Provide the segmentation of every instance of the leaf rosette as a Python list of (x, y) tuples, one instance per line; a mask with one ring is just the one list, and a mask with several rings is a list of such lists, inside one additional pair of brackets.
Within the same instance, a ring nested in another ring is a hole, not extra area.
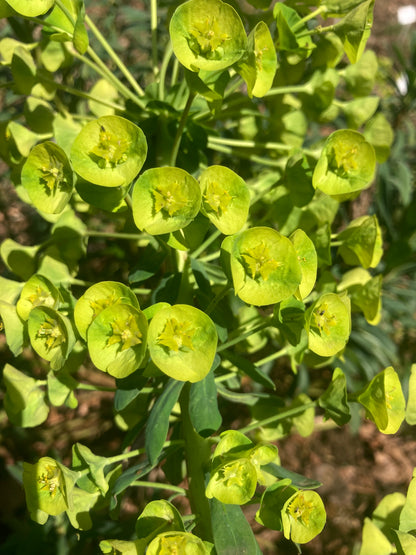
[(365, 388), (357, 397), (357, 401), (365, 407), (366, 411), (366, 416), (374, 422), (379, 430), (385, 434), (393, 434), (397, 432), (401, 425), (405, 417), (405, 401), (399, 377), (395, 370), (390, 366), (375, 376)]
[(136, 226), (152, 235), (156, 235), (174, 232), (189, 225), (199, 212), (201, 204), (201, 191), (198, 182), (187, 172), (181, 168), (171, 167), (162, 167), (160, 168), (152, 168), (144, 172), (135, 183), (132, 195), (132, 204), (133, 216)]
[(317, 492), (308, 490), (300, 490), (292, 495), (285, 503), (282, 510), (282, 520), (284, 536), (296, 543), (304, 544), (310, 541), (321, 532), (325, 525), (326, 519), (326, 512), (321, 498)]
[(150, 355), (155, 365), (165, 374), (179, 381), (188, 381), (193, 383), (201, 380), (209, 373), (215, 357), (218, 337), (215, 325), (207, 315), (198, 309), (188, 305), (179, 304), (159, 310), (154, 316), (149, 324), (148, 345)]
[(70, 508), (72, 504), (72, 493), (75, 481), (75, 474), (53, 459), (49, 457), (41, 457), (36, 464), (23, 463), (23, 483), (25, 491), (26, 501), (32, 519), (41, 524), (45, 523), (49, 515), (56, 516), (64, 512)]
[(143, 312), (130, 304), (122, 304), (116, 303), (101, 311), (94, 319), (87, 331), (87, 343), (90, 356), (93, 363), (97, 368), (117, 378), (122, 378), (126, 377), (138, 369), (145, 355), (147, 338), (147, 320)]
[(208, 167), (200, 176), (199, 181), (202, 193), (202, 205), (201, 210), (220, 231), (226, 235), (231, 235), (237, 233), (243, 227), (247, 220), (250, 202), (250, 194), (247, 186), (244, 180), (229, 168), (222, 166), (217, 165)]
[(180, 63), (192, 71), (206, 70), (213, 71), (224, 69), (234, 64), (245, 54), (247, 46), (247, 38), (243, 24), (239, 16), (232, 6), (219, 0), (190, 0), (177, 7), (171, 19), (169, 29), (173, 50)]
[(318, 189), (337, 200), (347, 200), (356, 196), (362, 190), (370, 186), (374, 176), (376, 164), (376, 159), (374, 149), (361, 133), (353, 130), (337, 130), (327, 138), (312, 177), (312, 183), (315, 189)]
[(89, 122), (84, 126), (76, 137), (71, 148), (71, 157), (72, 165), (76, 173), (91, 183), (105, 187), (118, 187), (127, 185), (132, 182), (143, 166), (147, 155), (147, 143), (143, 131), (136, 125), (127, 119), (114, 115), (108, 115)]
[(255, 227), (242, 232), (230, 238), (230, 243), (224, 246), (230, 254), (230, 266), (235, 293), (245, 302), (257, 306), (262, 306), (276, 303), (288, 298), (296, 291), (301, 282), (302, 274), (295, 248), (290, 240), (272, 228), (262, 227)]
[(39, 274), (34, 274), (25, 284), (16, 305), (17, 313), (22, 320), (27, 320), (32, 309), (38, 306), (46, 306), (52, 308), (57, 308), (60, 299), (60, 295), (58, 290), (50, 280)]
[(349, 298), (345, 295), (338, 295), (334, 293), (327, 293), (318, 298), (312, 306), (307, 311), (305, 327), (308, 335), (308, 345), (309, 349), (320, 356), (326, 357), (335, 355), (345, 347), (351, 331), (351, 315)]
[(73, 174), (71, 166), (67, 157), (63, 149), (53, 142), (47, 141), (33, 147), (30, 152), (26, 161), (22, 168), (21, 177), (21, 182), (28, 194), (31, 201), (36, 208), (41, 211), (50, 214), (57, 214), (63, 211), (72, 196), (73, 188)]
[(39, 306), (31, 310), (28, 320), (28, 328), (29, 336), (32, 347), (37, 354), (49, 362), (52, 370), (59, 370), (63, 365), (75, 343), (75, 337), (69, 319), (57, 311), (47, 306)]
[(196, 536), (188, 532), (174, 531), (170, 531), (157, 535), (150, 543), (147, 548), (146, 553), (148, 555), (169, 555), (176, 553), (186, 555), (209, 555), (210, 552), (204, 544), (204, 542)]
[(105, 281), (96, 283), (86, 290), (84, 294), (78, 299), (74, 309), (74, 320), (79, 333), (85, 341), (87, 337), (87, 330), (95, 318), (103, 310), (115, 304), (129, 304), (138, 309), (140, 309), (139, 303), (136, 296), (131, 289), (122, 283), (111, 281)]

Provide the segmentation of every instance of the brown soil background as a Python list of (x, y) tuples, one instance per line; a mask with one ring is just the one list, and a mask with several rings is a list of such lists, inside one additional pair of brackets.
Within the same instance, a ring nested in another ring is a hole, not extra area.
[[(357, 552), (364, 518), (371, 515), (378, 502), (387, 494), (397, 491), (406, 493), (416, 462), (416, 431), (404, 425), (396, 436), (386, 436), (378, 432), (372, 422), (365, 422), (355, 434), (349, 426), (334, 429), (318, 422), (316, 431), (307, 439), (294, 435), (278, 443), (282, 466), (322, 482), (322, 487), (318, 490), (324, 501), (328, 517), (325, 529), (317, 538), (304, 546), (301, 552), (307, 555), (351, 555)], [(120, 433), (113, 423), (112, 394), (83, 392), (78, 393), (79, 407), (74, 411), (52, 410), (46, 424), (31, 430), (21, 430), (17, 435), (9, 425), (4, 411), (0, 411), (0, 545), (19, 520), (27, 518), (22, 488), (7, 472), (6, 467), (19, 461), (30, 460), (43, 455), (53, 453), (69, 463), (71, 445), (78, 441), (87, 443), (93, 452), (109, 455), (118, 454), (121, 440)], [(38, 229), (39, 222), (34, 211), (19, 201), (10, 185), (3, 179), (0, 183), (0, 241), (9, 236), (23, 244), (32, 244), (34, 229)], [(391, 44), (405, 39), (410, 30), (397, 25), (397, 7), (412, 4), (411, 0), (376, 0), (374, 26), (369, 46), (384, 56), (391, 56)], [(296, 549), (276, 532), (266, 530), (252, 521), (263, 555), (291, 555), (297, 553)], [(123, 507), (124, 514), (134, 516), (142, 499), (133, 495), (126, 498)], [(5, 346), (4, 339), (0, 335), (0, 358), (13, 364), (13, 357)], [(112, 385), (112, 379), (101, 374), (88, 378), (90, 383), (97, 379), (99, 385)], [(251, 521), (254, 515), (249, 509), (246, 514)], [(0, 165), (0, 176), (5, 170)]]

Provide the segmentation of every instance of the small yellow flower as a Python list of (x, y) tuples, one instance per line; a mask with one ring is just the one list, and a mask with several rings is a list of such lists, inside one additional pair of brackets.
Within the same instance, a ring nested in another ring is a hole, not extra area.
[(57, 320), (52, 318), (47, 317), (44, 321), (40, 326), (37, 333), (37, 337), (45, 339), (45, 342), (47, 350), (60, 346), (61, 344), (65, 342), (65, 337), (59, 324)]
[(179, 322), (174, 318), (169, 318), (166, 323), (163, 332), (158, 337), (158, 343), (163, 345), (178, 353), (180, 349), (187, 348), (193, 350), (192, 338), (194, 335), (196, 330), (186, 322)]
[(119, 343), (120, 345), (120, 350), (123, 351), (136, 345), (142, 343), (142, 334), (135, 319), (134, 319), (132, 314), (129, 314), (127, 319), (115, 319), (111, 324), (113, 333), (108, 340), (107, 345), (108, 346)]
[(247, 249), (246, 253), (241, 254), (249, 269), (252, 279), (258, 278), (260, 276), (266, 282), (272, 272), (283, 264), (270, 257), (269, 248), (262, 242), (255, 247)]
[(120, 164), (124, 163), (127, 159), (127, 151), (129, 144), (127, 140), (118, 138), (113, 134), (107, 131), (103, 125), (100, 125), (99, 144), (92, 148), (91, 153), (95, 155), (104, 161), (104, 167), (113, 168)]
[(232, 197), (227, 190), (222, 187), (221, 184), (216, 181), (209, 181), (204, 194), (204, 201), (208, 204), (212, 211), (216, 212), (217, 215), (221, 215), (226, 211), (232, 200)]
[(166, 212), (169, 216), (173, 216), (185, 208), (186, 208), (189, 202), (188, 198), (184, 192), (181, 184), (176, 181), (172, 183), (166, 184), (161, 184), (154, 188), (153, 192), (154, 196), (155, 204), (154, 208), (156, 213), (160, 211)]

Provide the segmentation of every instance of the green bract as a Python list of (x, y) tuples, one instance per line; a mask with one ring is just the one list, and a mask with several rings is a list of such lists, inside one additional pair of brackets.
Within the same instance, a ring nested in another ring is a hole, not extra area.
[(48, 141), (35, 146), (31, 151), (28, 158), (23, 166), (21, 174), (21, 181), (23, 186), (27, 191), (31, 200), (35, 207), (43, 212), (55, 214), (62, 212), (72, 196), (73, 188), (73, 173), (65, 152), (59, 146), (54, 143)]
[(344, 348), (349, 338), (351, 327), (350, 304), (349, 298), (345, 295), (338, 295), (334, 293), (327, 293), (318, 298), (307, 312), (306, 321), (305, 325), (308, 335), (308, 346), (310, 350), (319, 355), (325, 357), (335, 355)]
[(312, 290), (315, 285), (318, 265), (317, 253), (313, 242), (302, 229), (298, 229), (292, 233), (289, 238), (293, 243), (301, 269), (302, 277), (299, 287), (298, 294), (301, 300), (302, 299), (306, 298)]
[(91, 323), (100, 312), (106, 308), (115, 304), (130, 304), (138, 309), (140, 308), (137, 298), (133, 292), (125, 285), (121, 283), (112, 281), (106, 281), (104, 282), (99, 282), (90, 287), (78, 300), (75, 306), (74, 313), (74, 318), (77, 329), (83, 339), (87, 338), (87, 331)]
[(299, 491), (292, 495), (285, 503), (282, 510), (282, 520), (284, 535), (286, 538), (298, 543), (307, 543), (323, 530), (326, 520), (326, 512), (321, 498), (318, 493), (308, 490), (303, 491)]
[(22, 290), (18, 301), (16, 305), (17, 313), (23, 320), (27, 320), (32, 309), (38, 306), (46, 306), (52, 308), (56, 308), (59, 302), (60, 297), (59, 292), (49, 279), (39, 274), (35, 274), (26, 282)]
[(240, 458), (222, 465), (213, 471), (206, 489), (206, 496), (210, 498), (214, 497), (223, 503), (240, 505), (249, 502), (254, 495), (257, 483), (257, 473), (255, 465), (247, 458)]
[(98, 185), (106, 187), (117, 187), (127, 185), (134, 179), (141, 169), (146, 158), (147, 152), (147, 143), (144, 134), (140, 128), (130, 121), (119, 116), (110, 115), (99, 118), (86, 124), (74, 140), (71, 150), (71, 159), (74, 170), (84, 179)]
[(202, 194), (202, 210), (207, 216), (222, 233), (229, 235), (237, 233), (243, 227), (246, 222), (248, 214), (250, 202), (250, 194), (246, 184), (243, 179), (230, 169), (223, 166), (210, 166), (201, 174), (199, 178)]
[(153, 361), (160, 370), (169, 376), (177, 380), (195, 382), (202, 380), (210, 370), (215, 356), (218, 338), (216, 329), (214, 324), (208, 316), (198, 309), (187, 305), (180, 304), (161, 309), (153, 317), (149, 325), (148, 342), (149, 351)]
[(380, 431), (385, 434), (393, 434), (397, 432), (405, 417), (405, 401), (399, 377), (391, 365), (374, 377), (362, 393), (358, 395), (357, 400), (365, 407), (367, 417), (371, 419), (377, 426)]
[(28, 17), (35, 17), (46, 13), (54, 4), (56, 0), (6, 0), (9, 5), (17, 12), (22, 15)]
[(346, 272), (338, 286), (337, 291), (343, 291), (347, 290), (351, 300), (352, 306), (352, 310), (361, 310), (368, 323), (375, 325), (380, 321), (382, 304), (381, 296), (382, 280), (382, 275), (372, 277), (370, 273), (363, 268), (358, 267)]
[(295, 249), (291, 241), (272, 228), (262, 227), (254, 227), (232, 237), (230, 247), (230, 265), (235, 292), (245, 303), (261, 306), (276, 303), (288, 298), (294, 293), (301, 283), (302, 275), (301, 269)]
[(193, 71), (205, 70), (214, 71), (226, 68), (238, 61), (246, 51), (247, 45), (247, 37), (241, 20), (238, 14), (230, 5), (219, 0), (189, 0), (178, 7), (171, 18), (169, 30), (173, 49), (176, 56), (185, 67)]
[(154, 235), (169, 233), (183, 228), (190, 224), (198, 213), (201, 205), (201, 191), (198, 183), (189, 173), (182, 169), (174, 167), (151, 168), (141, 175), (134, 185), (132, 196), (133, 217), (138, 228)]
[(351, 130), (339, 130), (334, 132), (327, 138), (320, 157), (315, 167), (312, 180), (313, 186), (334, 198), (341, 200), (355, 197), (360, 191), (366, 188), (371, 184), (375, 171), (376, 161), (374, 149), (359, 132)]
[(272, 86), (277, 67), (277, 59), (275, 47), (268, 26), (261, 20), (250, 34), (248, 38), (248, 53), (238, 64), (238, 71), (246, 82), (249, 96), (262, 97), (267, 93)]
[(41, 357), (50, 362), (51, 368), (56, 371), (61, 368), (75, 343), (75, 339), (70, 322), (65, 316), (50, 307), (44, 306), (39, 306), (30, 311), (28, 322), (28, 326), (29, 336), (32, 347), (37, 353)]
[(209, 551), (201, 540), (193, 534), (186, 532), (179, 532), (173, 531), (160, 534), (148, 545), (146, 552), (147, 555), (170, 555), (174, 553), (182, 555), (208, 555)]
[(101, 311), (94, 319), (88, 328), (87, 335), (88, 350), (93, 364), (99, 369), (107, 372), (114, 377), (123, 378), (129, 375), (139, 368), (145, 354), (147, 334), (147, 320), (142, 312), (130, 304), (122, 304), (116, 303)]
[(364, 268), (375, 268), (379, 263), (383, 253), (381, 232), (378, 221), (377, 216), (363, 216), (352, 221), (345, 230), (338, 234), (337, 240), (341, 242), (339, 249), (339, 253), (347, 264), (352, 265), (357, 265), (361, 264)]
[(48, 515), (56, 516), (64, 512), (69, 509), (72, 503), (71, 497), (74, 484), (74, 474), (69, 471), (60, 463), (49, 457), (43, 457), (35, 464), (23, 463), (23, 483), (25, 491), (27, 505), (33, 519), (42, 524), (47, 521)]

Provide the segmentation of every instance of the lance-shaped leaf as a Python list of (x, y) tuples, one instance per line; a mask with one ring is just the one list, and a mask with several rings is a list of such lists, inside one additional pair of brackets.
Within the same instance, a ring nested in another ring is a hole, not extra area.
[(128, 185), (136, 176), (143, 166), (147, 153), (147, 143), (143, 131), (132, 122), (119, 116), (109, 115), (99, 118), (86, 124), (74, 140), (71, 150), (71, 162), (76, 173), (86, 180), (105, 187), (118, 187)]
[(380, 275), (372, 277), (370, 273), (363, 268), (355, 268), (344, 274), (342, 280), (338, 285), (337, 290), (341, 292), (347, 290), (351, 301), (351, 306), (352, 310), (361, 310), (368, 323), (372, 325), (377, 325), (380, 320), (382, 304), (381, 298), (382, 276)]
[(46, 213), (55, 214), (62, 212), (72, 196), (73, 188), (73, 173), (66, 155), (62, 148), (47, 140), (46, 142), (36, 145), (31, 151), (22, 169), (21, 176), (21, 183), (28, 193), (31, 201), (37, 209)]
[(117, 378), (122, 378), (126, 377), (138, 369), (144, 357), (146, 351), (147, 329), (147, 320), (142, 311), (129, 304), (120, 304), (116, 303), (106, 308), (99, 313), (88, 328), (87, 335), (88, 350), (93, 364), (99, 369)]
[(199, 179), (202, 195), (202, 211), (221, 232), (227, 235), (231, 235), (238, 232), (243, 227), (247, 220), (250, 202), (250, 196), (248, 188), (243, 179), (230, 169), (223, 166), (216, 165), (208, 167), (200, 176)]
[(39, 274), (34, 274), (25, 284), (22, 290), (18, 301), (16, 305), (16, 309), (18, 314), (23, 320), (27, 320), (32, 309), (38, 306), (47, 306), (51, 308), (56, 308), (59, 303), (60, 295), (58, 290), (50, 280)]
[(198, 309), (184, 304), (178, 304), (160, 310), (154, 315), (149, 325), (148, 346), (151, 358), (158, 368), (167, 375), (177, 380), (195, 382), (202, 380), (209, 372), (214, 361), (218, 338), (216, 328), (210, 317)]
[(45, 391), (38, 385), (38, 381), (21, 372), (9, 364), (5, 364), (3, 375), (4, 384), (6, 388), (6, 393), (4, 399), (4, 405), (8, 418), (14, 425), (24, 427), (33, 427), (37, 426), (45, 421), (49, 413), (49, 407), (45, 401)]
[(233, 282), (235, 292), (245, 303), (260, 306), (276, 303), (288, 298), (295, 292), (301, 281), (301, 269), (294, 246), (291, 241), (272, 228), (262, 227), (254, 227), (232, 237), (230, 263)]
[(316, 250), (313, 242), (302, 229), (298, 229), (292, 233), (289, 238), (293, 243), (301, 269), (302, 277), (297, 294), (300, 299), (305, 299), (312, 290), (315, 284), (316, 280), (318, 263)]
[(26, 503), (32, 519), (42, 524), (46, 522), (48, 515), (56, 516), (64, 512), (72, 507), (72, 495), (77, 474), (55, 460), (49, 457), (41, 457), (36, 464), (23, 463), (23, 483), (25, 491)]
[(136, 296), (131, 289), (122, 283), (111, 281), (105, 281), (96, 283), (86, 290), (84, 294), (79, 298), (75, 306), (74, 313), (74, 318), (77, 329), (83, 339), (86, 339), (88, 329), (95, 317), (99, 315), (101, 311), (115, 304), (130, 304), (135, 308), (140, 309), (139, 303)]
[(282, 520), (284, 536), (296, 543), (307, 543), (320, 533), (325, 526), (326, 516), (324, 505), (321, 498), (317, 492), (309, 490), (300, 490), (292, 495), (285, 503), (282, 510)]
[(134, 221), (137, 227), (153, 235), (168, 233), (176, 231), (185, 227), (195, 218), (199, 211), (201, 204), (201, 192), (198, 182), (187, 172), (181, 168), (169, 167), (151, 168), (143, 173), (135, 183), (132, 195), (132, 204)]
[(363, 216), (352, 221), (345, 230), (338, 234), (337, 239), (341, 244), (338, 251), (346, 263), (350, 265), (357, 265), (361, 264), (364, 268), (375, 268), (379, 263), (383, 253), (381, 232), (378, 221), (377, 216)]
[(36, 17), (45, 14), (54, 4), (56, 0), (7, 0), (7, 2), (15, 11), (21, 15), (28, 17)]
[(325, 392), (319, 397), (318, 402), (319, 406), (325, 410), (325, 419), (331, 418), (340, 426), (346, 424), (351, 418), (349, 405), (347, 399), (347, 391), (346, 378), (343, 372), (340, 368), (336, 368), (334, 371), (331, 382)]
[(355, 197), (360, 191), (370, 186), (374, 176), (376, 164), (375, 152), (371, 144), (366, 141), (363, 135), (356, 131), (350, 130), (337, 130), (327, 138), (312, 177), (312, 183), (315, 188), (338, 200), (344, 200)]
[(248, 37), (248, 51), (245, 57), (238, 63), (237, 70), (243, 78), (247, 85), (247, 89), (249, 97), (263, 97), (271, 88), (278, 65), (276, 51), (270, 31), (266, 23), (260, 21), (255, 27)]
[(75, 343), (75, 337), (69, 319), (57, 311), (47, 306), (38, 306), (31, 311), (28, 320), (28, 327), (29, 337), (32, 347), (38, 355), (50, 362), (50, 365), (53, 370), (59, 370), (63, 365)]
[(146, 555), (168, 555), (172, 553), (182, 553), (188, 555), (209, 555), (209, 552), (203, 541), (196, 536), (188, 532), (173, 531), (160, 534), (150, 542), (147, 548)]
[(351, 329), (350, 301), (346, 295), (338, 295), (334, 293), (327, 293), (318, 298), (312, 306), (308, 309), (306, 317), (306, 328), (308, 335), (308, 345), (309, 349), (320, 356), (333, 356), (343, 349), (348, 341)]
[(247, 37), (241, 20), (238, 14), (230, 5), (219, 0), (190, 0), (177, 7), (171, 19), (169, 29), (173, 50), (179, 61), (187, 68), (193, 71), (205, 70), (214, 71), (226, 68), (238, 61), (246, 53), (247, 43)]
[(358, 395), (357, 400), (366, 410), (366, 416), (375, 423), (378, 429), (385, 434), (393, 434), (397, 432), (401, 425), (405, 417), (405, 401), (399, 377), (395, 370), (390, 366), (375, 376), (363, 391)]

